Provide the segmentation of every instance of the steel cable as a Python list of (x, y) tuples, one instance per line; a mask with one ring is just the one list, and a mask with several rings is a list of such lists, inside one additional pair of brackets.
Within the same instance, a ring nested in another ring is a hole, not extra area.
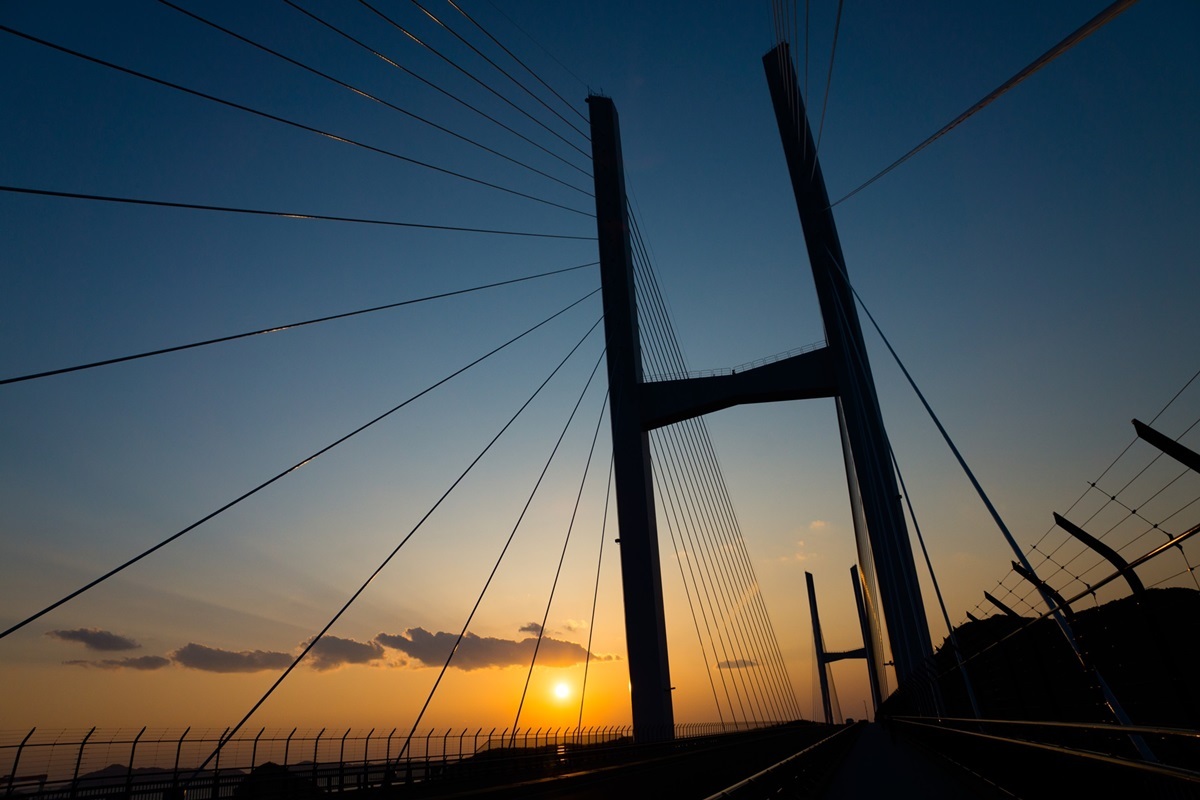
[[(556, 442), (492, 568), (458, 636), (438, 674), (422, 707), (397, 757), (397, 762), (403, 757), (451, 662), (484, 598), (540, 486), (572, 422), (604, 356), (603, 349)], [(538, 388), (539, 392), (553, 377), (600, 324), (602, 317), (589, 330)], [(536, 391), (521, 409), (526, 408), (536, 395)]]
[[(265, 702), (324, 636), (431, 516), (530, 404), (533, 400), (599, 324), (598, 320), (526, 401), (433, 505), (337, 612), (332, 618), (309, 642), (301, 652), (235, 726), (219, 739), (217, 746), (204, 762), (197, 767), (185, 785), (190, 783), (220, 752), (253, 715)], [(406, 749), (412, 736), (411, 732), (405, 743)]]
[(295, 471), (365, 430), (533, 332), (600, 291), (596, 289), (512, 338), (345, 435), (320, 449), (234, 499), (86, 584), (1, 632), (0, 639), (4, 638), (128, 568), (241, 502)]
[(589, 217), (593, 214), (443, 167), (327, 131), (194, 89), (190, 88), (59, 45), (0, 24), (0, 30), (34, 43), (110, 69), (256, 116), (362, 149), (468, 182), (545, 205)]
[(157, 0), (162, 4), (234, 38), (321, 78), (344, 88), (358, 95), (404, 115), (412, 119), (509, 162), (591, 198), (591, 193), (520, 160), (500, 152), (476, 140), (450, 129), (416, 113), (381, 98), (373, 94), (275, 50), (191, 11), (183, 8), (168, 0)]
[(555, 159), (590, 178), (592, 174), (575, 164), (466, 101), (392, 59), (312, 12), (298, 5), (292, 0), (283, 0), (286, 4), (315, 22), (369, 53), (389, 66), (399, 70), (508, 132)]
[(590, 263), (468, 288), (450, 291), (358, 310), (329, 315), (303, 321), (291, 323), (179, 345), (67, 367), (2, 379), (0, 385), (15, 383), (141, 359), (159, 355), (267, 334), (281, 332), (304, 326), (362, 315), (459, 295), (565, 273), (593, 266), (599, 262)]

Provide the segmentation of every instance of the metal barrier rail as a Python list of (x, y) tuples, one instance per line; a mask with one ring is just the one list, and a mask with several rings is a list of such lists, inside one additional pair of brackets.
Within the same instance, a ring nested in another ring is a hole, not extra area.
[[(1123, 796), (1154, 797), (1200, 797), (1200, 731), (1150, 726), (1128, 726), (1084, 722), (908, 717), (894, 717), (889, 721), (942, 755), (1025, 797), (1058, 797), (1064, 791), (1101, 796)], [(1140, 736), (1151, 743), (1158, 761), (1142, 759), (1130, 740)]]

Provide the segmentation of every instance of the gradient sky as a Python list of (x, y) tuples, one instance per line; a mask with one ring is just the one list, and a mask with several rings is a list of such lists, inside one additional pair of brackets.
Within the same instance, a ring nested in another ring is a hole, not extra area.
[[(1132, 439), (1131, 418), (1151, 419), (1199, 368), (1194, 305), (1200, 293), (1200, 70), (1194, 54), (1200, 7), (1185, 0), (1145, 0), (907, 164), (835, 210), (850, 276), (1022, 544), (1034, 543)], [(599, 286), (594, 268), (543, 280), (189, 352), (0, 387), (0, 625), (8, 626), (321, 448)], [(68, 605), (0, 642), (0, 728), (233, 724), (272, 682), (282, 654), (296, 653), (409, 530), (599, 316), (598, 297)], [(769, 4), (604, 2), (587, 5), (498, 1), (463, 5), (580, 110), (589, 89), (613, 97), (620, 115), (629, 187), (691, 369), (730, 367), (820, 340), (823, 334), (759, 58), (773, 45)], [(15, 376), (591, 262), (595, 242), (426, 231), (128, 206), (0, 193), (0, 377)], [(590, 217), (505, 194), (142, 81), (1, 32), (0, 185), (585, 237), (595, 234)], [(254, 718), (262, 725), (396, 725), (412, 720), (436, 674), (386, 633), (458, 632), (601, 350), (597, 332), (338, 624), (325, 661), (300, 668)], [(1099, 11), (1103, 2), (846, 3), (820, 150), (831, 197), (844, 196)], [(589, 197), (481, 153), (151, 1), (5, 4), (0, 24), (176, 83), (589, 212)], [(854, 549), (832, 402), (724, 410), (708, 421), (797, 693), (811, 709), (812, 646), (802, 572), (815, 573), (830, 647), (855, 647), (848, 573)], [(428, 725), (510, 725), (525, 673), (505, 651), (542, 614), (605, 390), (594, 383), (473, 624), (480, 668), (450, 670), (427, 716)], [(1011, 555), (873, 331), (867, 334), (886, 421), (955, 623), (1007, 574)], [(279, 2), (203, 4), (208, 18), (590, 191), (585, 175), (472, 115)], [(547, 628), (565, 664), (536, 669), (523, 724), (574, 724), (601, 529), (608, 448), (604, 426)], [(360, 8), (324, 0), (303, 4), (583, 167), (587, 161)], [(629, 715), (614, 529), (607, 530), (585, 723), (622, 724)], [(716, 718), (668, 542), (663, 566), (678, 721)], [(809, 87), (814, 115), (826, 81), (835, 2), (813, 3)], [(462, 50), (406, 2), (379, 6), (450, 55)], [(1198, 417), (1200, 390), (1191, 386), (1158, 422), (1178, 437)], [(866, 694), (860, 666), (837, 667), (843, 711), (856, 716)], [(1107, 479), (1119, 489), (1151, 456), (1138, 444)], [(1170, 502), (1200, 494), (1192, 475), (1170, 489)], [(1175, 562), (1147, 570), (1148, 583), (1179, 572)], [(928, 595), (935, 644), (946, 633)]]

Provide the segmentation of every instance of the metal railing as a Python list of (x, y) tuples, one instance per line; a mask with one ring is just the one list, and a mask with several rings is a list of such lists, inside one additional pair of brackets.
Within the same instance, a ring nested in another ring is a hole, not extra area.
[(817, 350), (826, 346), (826, 342), (822, 340), (793, 349), (741, 364), (731, 368), (720, 368), (679, 373), (667, 373), (656, 375), (646, 376), (645, 382), (654, 382), (723, 376), (727, 376), (772, 363), (780, 361), (805, 353)]
[[(229, 797), (254, 770), (273, 763), (274, 780), (301, 780), (328, 792), (341, 792), (398, 783), (413, 783), (461, 775), (466, 768), (512, 773), (597, 762), (614, 749), (633, 744), (633, 731), (629, 725), (509, 729), (461, 728), (430, 730), (403, 745), (408, 732), (400, 729), (282, 729), (247, 731), (228, 740), (202, 771), (198, 770), (228, 733), (228, 729), (140, 730), (120, 729), (0, 731), (0, 797), (63, 798), (120, 797), (162, 800), (186, 796), (190, 799)], [(684, 741), (757, 729), (769, 723), (674, 725), (673, 736), (651, 737)]]
[[(893, 717), (890, 723), (943, 757), (1022, 797), (1090, 796), (1164, 798), (1200, 797), (1200, 731), (1160, 727), (1070, 722), (951, 718)], [(1143, 759), (1133, 741), (1135, 737), (1150, 742), (1157, 760)]]

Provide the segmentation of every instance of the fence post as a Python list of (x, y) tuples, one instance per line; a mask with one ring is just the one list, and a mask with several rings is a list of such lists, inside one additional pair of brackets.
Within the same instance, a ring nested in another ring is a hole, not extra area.
[(338, 790), (340, 792), (344, 791), (344, 775), (345, 761), (344, 757), (345, 741), (351, 730), (349, 727), (346, 732), (341, 738), (339, 753)]
[(17, 770), (22, 752), (27, 742), (37, 728), (33, 727), (26, 735), (18, 747), (16, 755), (14, 759), (6, 793), (6, 796), (11, 796), (13, 792), (13, 788), (17, 774)]
[(390, 786), (394, 776), (394, 771), (391, 764), (390, 755), (390, 747), (392, 738), (397, 729), (394, 727), (387, 737), (387, 747), (384, 774), (381, 783), (386, 786)]
[(468, 729), (465, 727), (459, 737), (457, 759), (460, 763), (463, 759), (463, 741), (466, 733)]
[(146, 728), (144, 725), (132, 742), (127, 773), (125, 792), (126, 797), (132, 797), (133, 772), (135, 755), (138, 742), (145, 732)]
[(311, 779), (315, 785), (318, 777), (318, 752), (320, 739), (326, 729), (322, 728), (318, 733), (314, 742), (312, 775)]
[(425, 762), (424, 776), (427, 780), (430, 767), (429, 746), (430, 740), (435, 731), (432, 727), (425, 738), (423, 757)]
[(215, 755), (212, 785), (211, 796), (212, 800), (219, 798), (220, 786), (219, 776), (220, 770), (220, 760), (221, 754), (228, 742), (226, 738), (229, 734), (230, 728), (227, 727), (220, 736)]
[(179, 765), (181, 750), (184, 739), (190, 730), (190, 726), (188, 726), (178, 740), (174, 766), (172, 776), (172, 795), (177, 794), (178, 786)]
[(77, 781), (84, 750), (86, 744), (96, 729), (94, 725), (81, 742), (78, 750), (76, 763), (70, 791), (70, 797), (74, 799), (77, 795)]
[(294, 727), (285, 740), (285, 750), (283, 767), (284, 765), (285, 769), (288, 765), (290, 750), (290, 742), (298, 728)]
[(362, 783), (359, 788), (366, 788), (369, 784), (369, 754), (370, 740), (375, 728), (371, 728), (366, 736), (364, 744), (364, 753), (363, 764)]
[(256, 764), (256, 755), (258, 743), (260, 738), (265, 731), (265, 727), (264, 725), (254, 739), (252, 746), (252, 752), (250, 765), (250, 769), (252, 772)]

